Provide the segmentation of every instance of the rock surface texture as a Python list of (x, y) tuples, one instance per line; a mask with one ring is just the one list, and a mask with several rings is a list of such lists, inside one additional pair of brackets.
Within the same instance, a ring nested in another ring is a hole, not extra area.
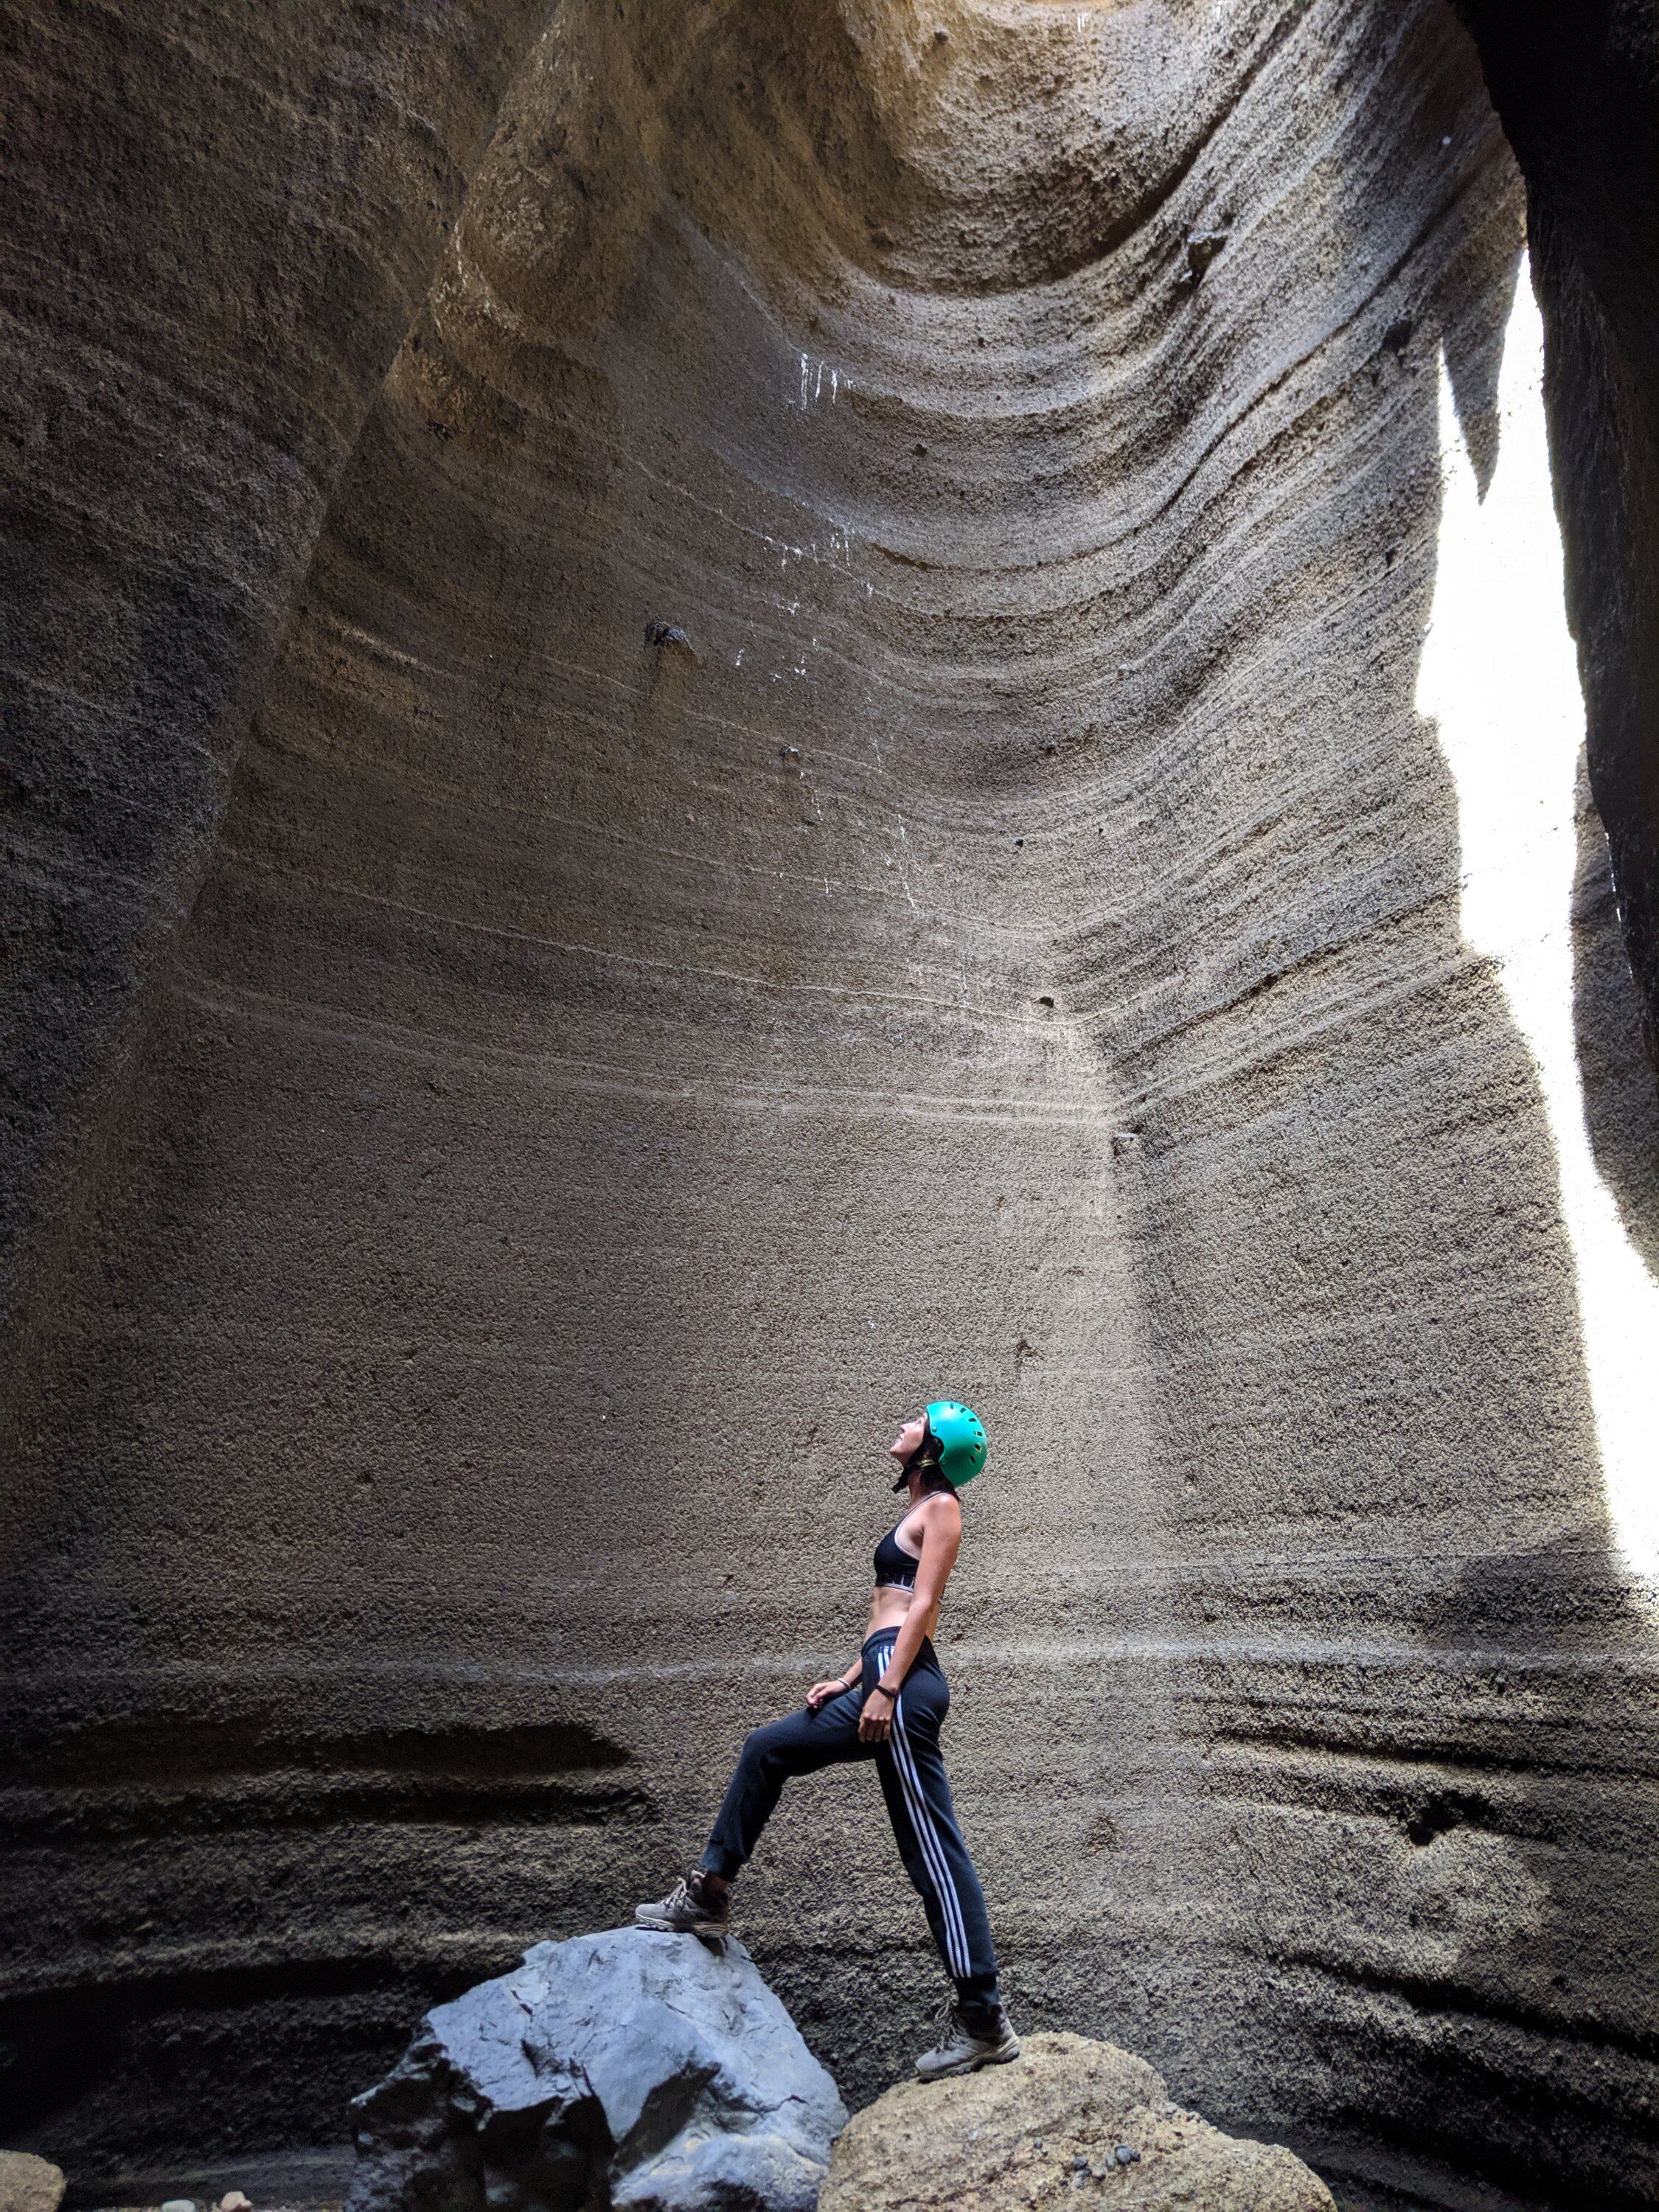
[(1019, 2060), (939, 2084), (903, 2083), (859, 2113), (836, 2141), (818, 2212), (1013, 2212), (1013, 2207), (1097, 2207), (1113, 2212), (1335, 2212), (1331, 2192), (1316, 2173), (1284, 2148), (1230, 2137), (1170, 2101), (1165, 2083), (1146, 2063), (1111, 2045), (1070, 2033), (1044, 2033), (1027, 2039)]
[(360, 2161), (346, 2212), (574, 2212), (592, 2203), (650, 2212), (813, 2212), (835, 2136), (848, 2118), (834, 2085), (741, 1947), (624, 1929), (535, 1947), (515, 1971), (433, 2011), (396, 2071), (357, 2102)]
[(49, 2161), (33, 2154), (0, 2150), (0, 2212), (57, 2212), (66, 2190), (64, 2172)]
[[(1659, 2197), (1659, 1711), (1652, 1577), (1613, 1516), (1551, 1099), (1494, 960), (1465, 931), (1469, 817), (1423, 678), (1452, 477), (1503, 485), (1505, 333), (1523, 306), (1526, 191), (1469, 34), (1445, 0), (570, 0), (548, 9), (470, 0), (21, 0), (6, 22), (12, 529), (9, 948), (16, 952), (18, 1324), (6, 1349), (0, 1595), (0, 2139), (51, 2154), (108, 2203), (130, 2177), (340, 2144), (348, 2094), (393, 2063), (413, 2021), (538, 1940), (608, 1925), (696, 1848), (742, 1735), (854, 1656), (885, 1509), (885, 1425), (935, 1391), (970, 1397), (993, 1437), (939, 1641), (955, 1698), (945, 1745), (1022, 2029), (1063, 2024), (1146, 2052), (1186, 2102), (1370, 2185), (1459, 2202), (1474, 2185), (1629, 2209)], [(743, 1939), (853, 2103), (908, 2068), (939, 1975), (867, 1771), (792, 1791), (738, 1896)], [(1659, 1264), (1659, 1122), (1600, 820), (1587, 791), (1557, 908), (1561, 1043), (1583, 1088), (1606, 1219)], [(1594, 379), (1563, 505), (1603, 550), (1656, 511), (1614, 490)], [(1637, 255), (1621, 270), (1632, 348), (1657, 325)], [(1494, 83), (1515, 10), (1473, 9)], [(1583, 142), (1559, 116), (1542, 137), (1559, 185)], [(1595, 647), (1613, 696), (1618, 608)]]
[(7, 528), (0, 580), (3, 647), (6, 1035), (0, 1066), (0, 1206), (8, 1229), (0, 1261), (0, 1321), (23, 1337), (73, 1254), (84, 1197), (121, 1104), (144, 984), (199, 887), (260, 685), (337, 482), (489, 137), (504, 88), (545, 15), (544, 0), (420, 0), (384, 13), (339, 0), (285, 8), (171, 0), (113, 5), (25, 0), (0, 29), (9, 96), (0, 201), (8, 430), (0, 460)]

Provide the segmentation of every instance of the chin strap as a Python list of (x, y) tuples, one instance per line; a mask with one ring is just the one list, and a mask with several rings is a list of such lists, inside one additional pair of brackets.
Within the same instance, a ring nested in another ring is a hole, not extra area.
[[(915, 1450), (902, 1464), (902, 1471), (891, 1487), (894, 1494), (906, 1488), (912, 1470), (928, 1451), (930, 1446), (938, 1453), (938, 1443), (930, 1429), (925, 1427), (923, 1437)], [(938, 1466), (937, 1455), (933, 1463)]]

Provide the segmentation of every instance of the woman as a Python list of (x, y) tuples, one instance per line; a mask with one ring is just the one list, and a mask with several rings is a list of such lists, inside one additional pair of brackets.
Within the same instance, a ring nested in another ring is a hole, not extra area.
[(893, 1489), (908, 1489), (907, 1510), (874, 1551), (876, 1581), (865, 1641), (859, 1657), (842, 1675), (816, 1683), (800, 1711), (749, 1735), (698, 1867), (662, 1900), (637, 1908), (636, 1923), (650, 1929), (717, 1936), (727, 1931), (731, 1882), (752, 1854), (787, 1779), (836, 1762), (875, 1759), (895, 1838), (955, 1988), (939, 2045), (917, 2060), (917, 2072), (929, 2081), (1012, 2059), (1021, 2050), (999, 1996), (996, 1964), (980, 1884), (954, 1815), (939, 1740), (950, 1696), (931, 1638), (962, 1536), (957, 1490), (981, 1471), (987, 1454), (983, 1428), (969, 1407), (942, 1400), (902, 1425), (889, 1449), (903, 1468)]

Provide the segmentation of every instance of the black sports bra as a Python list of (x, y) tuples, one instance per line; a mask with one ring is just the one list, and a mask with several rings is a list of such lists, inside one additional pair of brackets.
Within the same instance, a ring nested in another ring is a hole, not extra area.
[(873, 1558), (876, 1588), (898, 1588), (914, 1591), (920, 1559), (904, 1551), (896, 1542), (896, 1530), (914, 1509), (908, 1509), (900, 1522), (884, 1535), (875, 1548)]

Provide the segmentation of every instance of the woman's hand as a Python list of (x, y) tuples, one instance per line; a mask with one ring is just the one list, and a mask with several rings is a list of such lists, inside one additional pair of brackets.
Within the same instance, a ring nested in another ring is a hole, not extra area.
[(848, 1686), (842, 1678), (832, 1678), (815, 1683), (807, 1693), (806, 1705), (809, 1711), (816, 1712), (832, 1698), (847, 1692)]
[(896, 1699), (892, 1694), (877, 1686), (866, 1695), (860, 1717), (859, 1737), (861, 1741), (879, 1743), (888, 1741), (890, 1735)]

